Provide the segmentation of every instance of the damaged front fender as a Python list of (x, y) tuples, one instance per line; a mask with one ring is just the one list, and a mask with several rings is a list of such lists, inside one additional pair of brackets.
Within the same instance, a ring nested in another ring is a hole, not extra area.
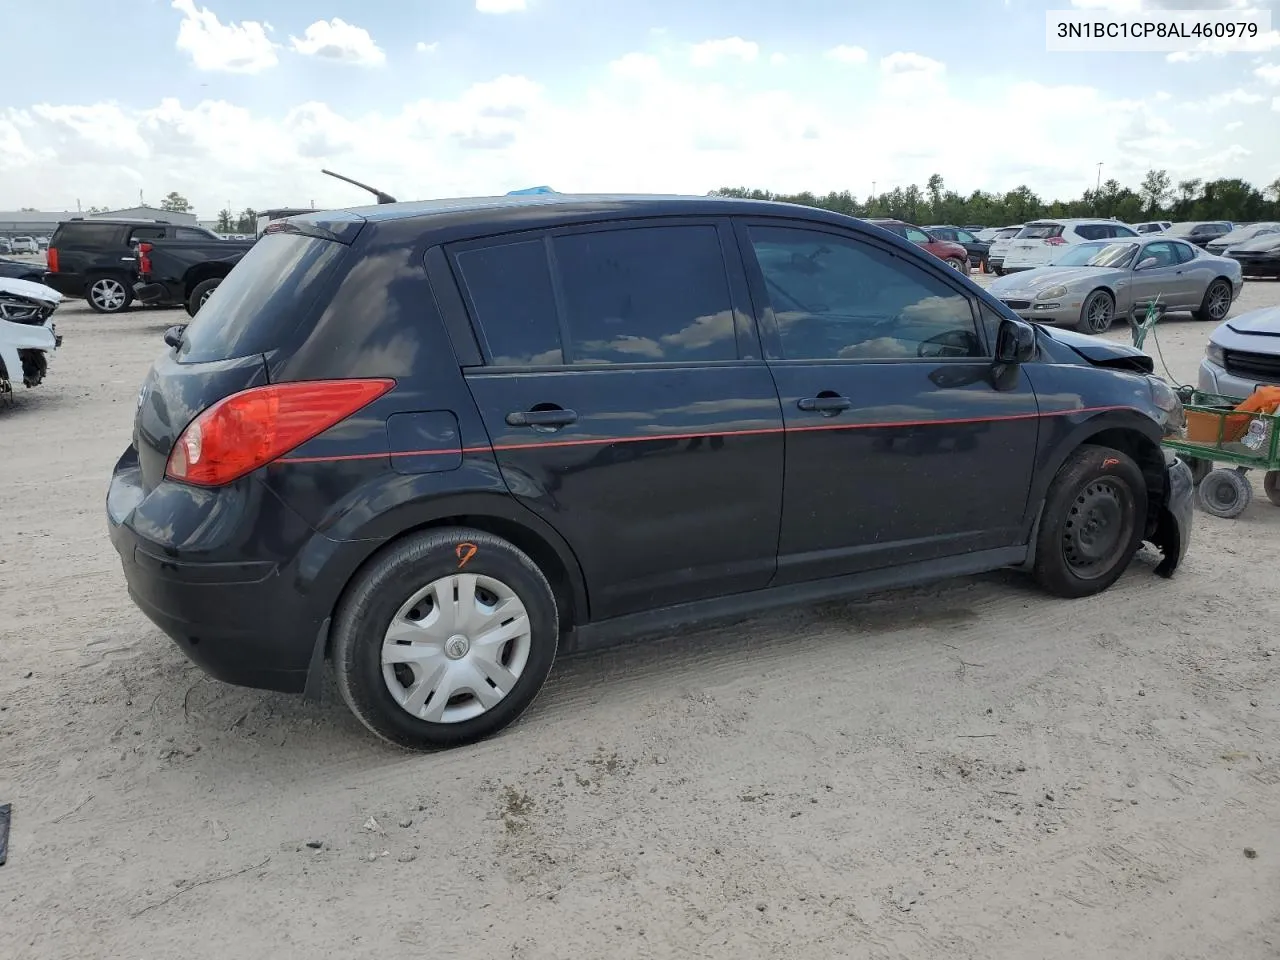
[(1155, 532), (1151, 535), (1150, 542), (1163, 554), (1163, 558), (1154, 571), (1162, 577), (1171, 578), (1184, 557), (1189, 545), (1194, 509), (1194, 481), (1190, 468), (1178, 457), (1171, 457), (1166, 464), (1166, 496), (1161, 508)]

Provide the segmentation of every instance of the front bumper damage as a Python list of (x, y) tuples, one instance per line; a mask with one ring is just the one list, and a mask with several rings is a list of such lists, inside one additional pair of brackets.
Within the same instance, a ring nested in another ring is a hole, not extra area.
[(1179, 458), (1170, 452), (1166, 452), (1166, 477), (1164, 501), (1161, 506), (1154, 531), (1148, 539), (1162, 553), (1163, 557), (1154, 572), (1165, 578), (1171, 578), (1185, 556), (1189, 545), (1194, 507), (1194, 481), (1190, 468)]

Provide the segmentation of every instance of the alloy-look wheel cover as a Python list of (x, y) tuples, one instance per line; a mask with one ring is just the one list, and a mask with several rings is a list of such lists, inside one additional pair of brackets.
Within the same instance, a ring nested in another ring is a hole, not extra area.
[(108, 278), (104, 278), (94, 282), (90, 289), (90, 298), (106, 311), (115, 311), (122, 307), (126, 298), (126, 290), (120, 281)]
[(480, 716), (500, 704), (516, 685), (528, 662), (532, 648), (531, 622), (524, 604), (510, 587), (498, 579), (479, 574), (460, 573), (442, 577), (415, 592), (397, 611), (385, 634), (381, 650), (382, 674), (388, 691), (402, 709), (418, 719), (434, 723), (458, 723)]

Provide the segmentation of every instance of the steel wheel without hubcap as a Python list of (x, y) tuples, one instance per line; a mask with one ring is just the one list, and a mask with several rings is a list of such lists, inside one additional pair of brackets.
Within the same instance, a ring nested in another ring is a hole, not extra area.
[(512, 690), (527, 665), (532, 647), (532, 629), (525, 605), (508, 585), (491, 576), (460, 573), (439, 578), (413, 594), (398, 610), (386, 632), (382, 647), (382, 673), (387, 689), (400, 707), (416, 718), (434, 723), (457, 723), (480, 716), (498, 705)]
[(116, 312), (124, 307), (127, 297), (127, 290), (119, 280), (108, 277), (96, 281), (90, 286), (89, 296), (94, 305), (103, 312)]
[(956, 258), (953, 258), (946, 261), (948, 265), (959, 272), (967, 272), (966, 267), (966, 262)]
[(1101, 291), (1097, 291), (1087, 300), (1082, 309), (1082, 326), (1085, 332), (1096, 334), (1104, 333), (1111, 328), (1114, 317), (1114, 305), (1109, 295)]
[(1230, 310), (1231, 302), (1230, 290), (1226, 284), (1219, 281), (1211, 286), (1207, 295), (1207, 311), (1211, 320), (1219, 322), (1225, 318)]
[(1112, 569), (1120, 552), (1132, 539), (1132, 511), (1126, 496), (1127, 491), (1110, 478), (1100, 478), (1090, 482), (1080, 491), (1071, 507), (1063, 532), (1062, 545), (1064, 558), (1072, 573), (1081, 579), (1090, 580), (1104, 575)]

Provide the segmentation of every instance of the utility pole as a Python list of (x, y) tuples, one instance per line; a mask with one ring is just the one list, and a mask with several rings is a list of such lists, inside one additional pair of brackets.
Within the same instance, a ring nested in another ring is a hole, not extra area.
[(876, 186), (877, 182), (873, 179), (872, 190), (872, 197), (874, 198), (876, 195)]

